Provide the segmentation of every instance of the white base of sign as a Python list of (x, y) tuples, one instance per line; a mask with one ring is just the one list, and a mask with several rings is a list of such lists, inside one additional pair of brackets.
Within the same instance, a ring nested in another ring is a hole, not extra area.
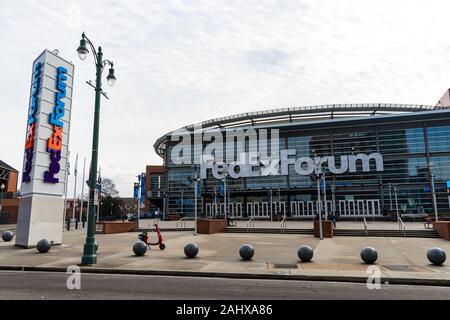
[(16, 245), (23, 247), (35, 247), (38, 241), (42, 239), (46, 239), (54, 244), (61, 244), (62, 242), (63, 221), (64, 203), (64, 199), (46, 196), (32, 195), (34, 196), (21, 198), (16, 232)]

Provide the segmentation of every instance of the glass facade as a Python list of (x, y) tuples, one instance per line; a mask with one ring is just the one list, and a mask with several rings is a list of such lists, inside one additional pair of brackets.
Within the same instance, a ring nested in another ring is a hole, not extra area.
[[(387, 210), (411, 215), (421, 213), (434, 214), (432, 190), (432, 175), (434, 179), (436, 203), (439, 214), (449, 214), (450, 204), (446, 186), (450, 178), (450, 120), (419, 120), (409, 121), (406, 115), (394, 121), (372, 124), (369, 117), (365, 125), (345, 126), (332, 121), (313, 129), (303, 129), (302, 124), (279, 127), (279, 137), (280, 149), (296, 149), (296, 157), (321, 157), (334, 156), (336, 167), (341, 167), (341, 156), (378, 153), (383, 157), (383, 171), (376, 171), (375, 161), (370, 161), (370, 171), (364, 173), (361, 162), (357, 162), (357, 172), (347, 172), (340, 174), (332, 174), (325, 162), (322, 166), (325, 177), (325, 187), (321, 193), (322, 207), (326, 206), (328, 212), (334, 211), (341, 216), (380, 216)], [(225, 181), (218, 180), (208, 170), (207, 177), (199, 182), (197, 199), (199, 216), (221, 215), (225, 212), (225, 193), (227, 207), (226, 212), (239, 217), (257, 216), (270, 218), (273, 213), (283, 213), (292, 218), (312, 218), (317, 210), (317, 178), (313, 175), (299, 175), (295, 170), (294, 165), (289, 165), (287, 175), (234, 178), (227, 177)], [(193, 165), (177, 165), (171, 157), (174, 143), (168, 142), (165, 155), (165, 162), (168, 169), (166, 180), (168, 198), (166, 209), (168, 213), (189, 216), (194, 215), (194, 178), (196, 174)], [(200, 151), (192, 146), (190, 158), (194, 158), (195, 150)], [(245, 151), (253, 151), (246, 140)]]

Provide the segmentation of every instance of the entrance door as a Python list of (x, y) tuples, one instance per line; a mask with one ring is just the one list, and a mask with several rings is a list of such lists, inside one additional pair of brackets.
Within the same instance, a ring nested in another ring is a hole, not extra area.
[(279, 213), (280, 213), (284, 216), (286, 216), (286, 202), (278, 202), (279, 208)]
[(227, 215), (228, 213), (231, 217), (235, 217), (235, 214), (234, 203), (231, 203), (227, 204)]
[(348, 200), (348, 215), (355, 215), (356, 213), (356, 208), (355, 201), (353, 200)]
[(212, 216), (211, 204), (209, 203), (208, 202), (205, 206), (206, 216), (210, 216), (208, 217)]
[(366, 211), (365, 200), (357, 200), (357, 214), (360, 215), (364, 216), (368, 213)]
[(251, 202), (248, 202), (247, 205), (247, 215), (251, 217), (255, 216), (254, 215), (254, 208), (253, 204), (255, 203)]
[(255, 202), (253, 204), (254, 216), (259, 217), (260, 215), (260, 207), (259, 203)]
[(261, 205), (261, 217), (269, 217), (269, 207), (267, 202), (262, 202)]
[(315, 215), (314, 202), (312, 201), (308, 201), (307, 204), (307, 214), (308, 216)]
[(298, 203), (295, 201), (291, 201), (290, 206), (290, 211), (291, 215), (295, 217), (298, 216)]
[(235, 204), (235, 216), (238, 217), (242, 217), (242, 203), (239, 202)]
[(305, 210), (305, 205), (303, 201), (299, 201), (297, 202), (298, 206), (298, 211), (300, 216), (304, 216), (308, 213)]
[(367, 200), (367, 214), (374, 217), (376, 215), (380, 215), (380, 204), (379, 200)]
[(346, 216), (347, 214), (347, 210), (346, 201), (344, 200), (339, 200), (338, 205), (339, 210), (339, 214), (342, 216)]

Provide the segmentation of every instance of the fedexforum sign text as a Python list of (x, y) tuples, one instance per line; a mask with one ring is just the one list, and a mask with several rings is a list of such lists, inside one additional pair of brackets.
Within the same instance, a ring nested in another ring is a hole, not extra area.
[(336, 157), (332, 156), (316, 157), (312, 158), (303, 156), (296, 158), (296, 149), (286, 149), (280, 151), (280, 158), (272, 159), (259, 159), (257, 152), (241, 153), (239, 161), (234, 161), (230, 163), (218, 162), (214, 162), (213, 157), (204, 157), (203, 161), (200, 166), (201, 178), (206, 179), (208, 170), (211, 170), (213, 176), (218, 179), (222, 179), (228, 176), (233, 178), (269, 176), (289, 175), (289, 166), (293, 166), (296, 174), (307, 176), (311, 175), (319, 168), (326, 165), (329, 171), (334, 174), (342, 174), (348, 172), (353, 173), (357, 172), (357, 164), (360, 163), (363, 172), (371, 172), (371, 160), (375, 165), (376, 171), (384, 171), (382, 154), (378, 153), (365, 154), (361, 153), (354, 155), (340, 155), (340, 165), (336, 165)]
[[(280, 149), (279, 129), (243, 129), (239, 128), (222, 130), (218, 129), (202, 130), (202, 126), (194, 126), (194, 130), (189, 131), (184, 129), (171, 133), (171, 142), (177, 142), (169, 148), (169, 155), (171, 163), (177, 165), (194, 165), (200, 168), (200, 179), (206, 179), (209, 171), (216, 179), (222, 179), (226, 177), (236, 178), (248, 177), (288, 175), (292, 173), (307, 176), (326, 167), (330, 173), (339, 175), (347, 172), (354, 173), (358, 171), (369, 172), (374, 168), (378, 171), (384, 171), (383, 157), (380, 153), (341, 155), (336, 157), (332, 155), (328, 156), (316, 156), (312, 157), (297, 155), (298, 149)], [(309, 137), (305, 137), (304, 148), (309, 149)]]

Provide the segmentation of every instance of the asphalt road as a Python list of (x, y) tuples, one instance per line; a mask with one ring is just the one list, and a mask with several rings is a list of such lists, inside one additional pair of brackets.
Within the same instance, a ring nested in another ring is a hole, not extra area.
[(365, 284), (299, 281), (233, 279), (190, 277), (155, 276), (121, 275), (89, 274), (81, 274), (81, 290), (68, 290), (66, 283), (69, 275), (64, 273), (0, 271), (0, 300), (13, 299), (146, 299), (181, 299), (185, 300), (210, 299), (224, 300), (241, 299), (257, 300), (296, 299), (306, 300), (313, 299), (450, 299), (450, 287), (438, 287), (391, 285), (384, 285), (378, 290), (369, 290)]

